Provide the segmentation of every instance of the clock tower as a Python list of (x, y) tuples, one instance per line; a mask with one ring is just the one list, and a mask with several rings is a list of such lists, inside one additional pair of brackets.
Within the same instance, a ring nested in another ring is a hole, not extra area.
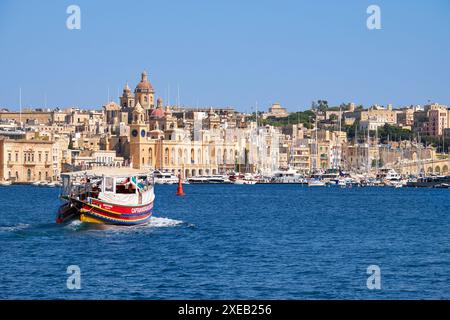
[(142, 148), (143, 143), (147, 140), (147, 126), (144, 120), (144, 110), (138, 100), (132, 112), (132, 123), (130, 127), (130, 154), (133, 168), (140, 169), (145, 165), (145, 160)]

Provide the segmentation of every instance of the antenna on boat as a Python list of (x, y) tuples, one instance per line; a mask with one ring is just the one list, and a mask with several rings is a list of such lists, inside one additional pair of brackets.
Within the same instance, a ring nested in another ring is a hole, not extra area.
[(257, 134), (258, 132), (258, 103), (256, 100), (255, 107), (255, 116), (256, 122)]

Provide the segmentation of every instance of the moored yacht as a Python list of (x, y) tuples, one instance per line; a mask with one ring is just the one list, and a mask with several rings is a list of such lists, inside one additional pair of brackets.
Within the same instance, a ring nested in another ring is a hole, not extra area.
[(186, 180), (190, 183), (188, 184), (204, 184), (209, 183), (208, 178), (204, 176), (194, 176), (189, 178)]
[(280, 184), (302, 184), (305, 182), (303, 177), (294, 170), (290, 169), (291, 170), (283, 171), (278, 171), (274, 173), (274, 175), (271, 180), (271, 183)]
[(308, 180), (308, 187), (322, 187), (326, 186), (326, 183), (325, 182), (315, 178), (312, 178)]
[(240, 185), (253, 185), (257, 183), (258, 182), (251, 174), (247, 173), (242, 177), (240, 176), (232, 182), (235, 184)]
[(208, 183), (217, 184), (227, 184), (231, 183), (231, 182), (228, 176), (224, 175), (212, 175), (214, 176), (209, 176), (207, 177)]
[(154, 183), (157, 184), (174, 184), (178, 183), (178, 179), (176, 175), (175, 176), (172, 172), (156, 170), (153, 173), (154, 179)]

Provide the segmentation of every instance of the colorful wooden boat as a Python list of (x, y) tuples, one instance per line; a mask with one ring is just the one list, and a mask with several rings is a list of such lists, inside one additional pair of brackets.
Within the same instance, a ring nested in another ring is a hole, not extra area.
[(154, 198), (153, 177), (146, 173), (128, 168), (124, 169), (101, 169), (63, 174), (62, 179), (63, 183), (61, 197), (65, 203), (59, 207), (56, 223), (62, 223), (76, 219), (84, 222), (104, 224), (123, 225), (137, 225), (146, 223), (152, 215)]

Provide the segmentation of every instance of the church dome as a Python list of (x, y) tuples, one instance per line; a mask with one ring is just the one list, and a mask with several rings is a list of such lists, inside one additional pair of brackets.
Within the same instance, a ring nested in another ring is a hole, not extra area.
[(141, 75), (141, 80), (136, 87), (135, 92), (148, 93), (153, 93), (154, 91), (154, 90), (148, 79), (147, 73), (144, 71)]
[(164, 109), (162, 108), (157, 108), (153, 110), (150, 116), (152, 118), (162, 118), (164, 115)]

